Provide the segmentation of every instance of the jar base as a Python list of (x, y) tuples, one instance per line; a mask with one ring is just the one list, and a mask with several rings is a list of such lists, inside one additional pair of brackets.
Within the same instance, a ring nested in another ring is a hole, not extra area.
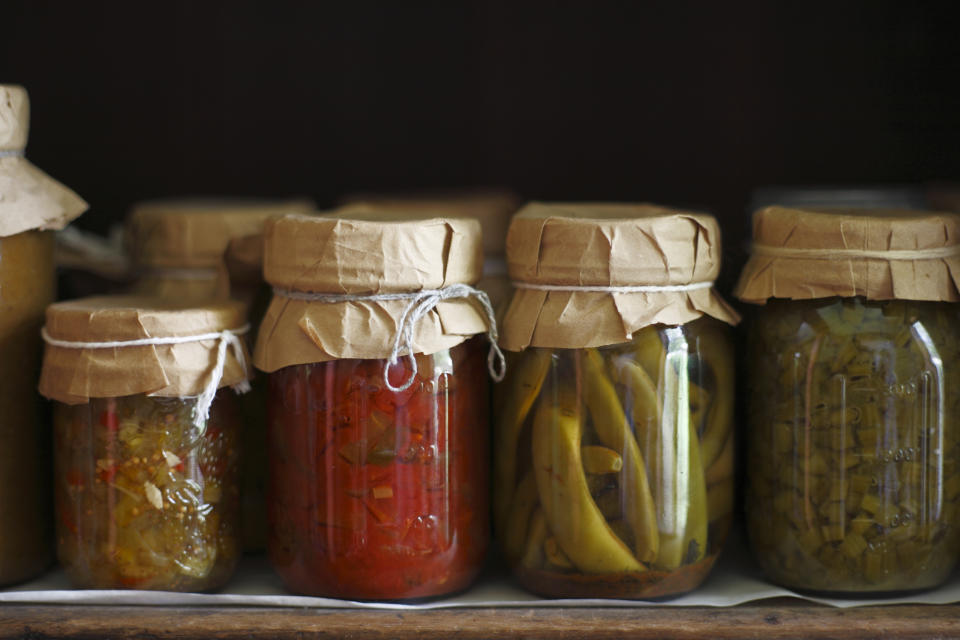
[(844, 590), (827, 590), (815, 589), (793, 586), (783, 582), (779, 582), (771, 579), (770, 582), (795, 592), (801, 595), (816, 598), (822, 598), (844, 600), (881, 600), (908, 597), (932, 591), (940, 587), (943, 581), (927, 586), (914, 588), (870, 591)]
[(308, 596), (366, 603), (376, 602), (414, 605), (421, 604), (426, 604), (458, 596), (468, 591), (475, 584), (475, 579), (471, 579), (464, 584), (456, 586), (454, 589), (433, 594), (406, 598), (402, 597), (385, 597), (370, 595), (354, 595), (322, 589), (303, 589), (283, 579), (284, 587), (291, 593)]
[(551, 598), (599, 598), (622, 599), (662, 602), (677, 598), (695, 589), (705, 580), (717, 558), (716, 553), (696, 563), (670, 571), (651, 571), (611, 575), (589, 575), (516, 567), (513, 572), (516, 579), (524, 589), (542, 597)]

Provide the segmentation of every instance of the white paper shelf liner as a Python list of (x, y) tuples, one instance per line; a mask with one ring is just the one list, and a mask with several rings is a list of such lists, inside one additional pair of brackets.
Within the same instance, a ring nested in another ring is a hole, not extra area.
[(38, 579), (0, 591), (0, 603), (95, 605), (292, 607), (397, 610), (420, 610), (456, 608), (513, 607), (649, 607), (735, 606), (771, 598), (790, 597), (841, 608), (901, 604), (946, 604), (960, 602), (960, 571), (955, 571), (946, 584), (935, 590), (893, 598), (842, 599), (807, 596), (773, 585), (764, 580), (759, 569), (743, 546), (741, 536), (731, 536), (731, 540), (714, 570), (702, 586), (693, 592), (672, 600), (654, 602), (608, 599), (544, 599), (527, 593), (514, 583), (506, 570), (494, 562), (473, 587), (459, 595), (425, 603), (407, 604), (351, 601), (288, 594), (264, 556), (244, 556), (234, 578), (223, 591), (212, 594), (183, 593), (131, 590), (72, 590), (62, 569), (56, 568)]

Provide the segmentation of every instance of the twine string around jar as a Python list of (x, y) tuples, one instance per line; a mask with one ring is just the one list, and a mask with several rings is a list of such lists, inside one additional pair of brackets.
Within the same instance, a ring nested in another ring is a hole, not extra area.
[(0, 158), (11, 157), (25, 157), (25, 149), (13, 149), (11, 150), (0, 150)]
[(558, 285), (534, 283), (519, 281), (512, 281), (512, 286), (517, 289), (570, 292), (623, 293), (648, 293), (671, 292), (683, 292), (710, 288), (714, 285), (714, 281), (705, 281), (674, 285), (627, 285), (623, 286), (605, 285)]
[[(491, 344), (487, 359), (488, 370), (492, 378), (499, 383), (503, 379), (506, 369), (505, 357), (498, 344), (499, 339), (493, 307), (486, 293), (466, 284), (454, 284), (443, 288), (399, 293), (363, 294), (343, 294), (311, 293), (275, 288), (273, 293), (287, 298), (312, 302), (336, 303), (349, 302), (373, 302), (402, 300), (409, 301), (400, 316), (397, 330), (383, 375), (384, 382), (387, 388), (395, 392), (404, 391), (412, 385), (418, 374), (418, 367), (413, 347), (415, 326), (442, 301), (453, 299), (473, 299), (479, 302), (486, 315), (488, 329), (487, 333)], [(400, 355), (405, 351), (411, 370), (409, 377), (398, 387), (389, 381), (389, 369), (398, 362)]]
[(181, 344), (209, 340), (217, 340), (217, 352), (213, 368), (201, 393), (196, 397), (197, 403), (194, 408), (193, 424), (200, 432), (199, 436), (203, 436), (213, 401), (223, 376), (228, 348), (232, 351), (245, 375), (244, 379), (231, 387), (236, 393), (245, 393), (251, 390), (249, 381), (246, 377), (248, 370), (242, 342), (239, 337), (249, 332), (250, 326), (247, 324), (237, 329), (182, 336), (160, 336), (129, 340), (107, 341), (70, 341), (53, 338), (44, 326), (41, 330), (41, 336), (46, 343), (52, 346), (71, 349), (100, 349)]
[(921, 249), (889, 249), (885, 250), (855, 249), (816, 249), (783, 247), (761, 244), (752, 244), (751, 251), (754, 255), (778, 258), (809, 259), (814, 260), (840, 260), (861, 258), (891, 260), (930, 260), (960, 256), (960, 245), (953, 245)]

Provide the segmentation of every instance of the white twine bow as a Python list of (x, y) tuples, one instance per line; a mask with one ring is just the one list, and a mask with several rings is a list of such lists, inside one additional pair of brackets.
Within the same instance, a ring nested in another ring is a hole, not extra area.
[(15, 149), (13, 150), (0, 150), (0, 158), (9, 157), (25, 157), (25, 150), (21, 149)]
[[(246, 376), (248, 371), (242, 343), (239, 337), (249, 331), (250, 327), (248, 324), (238, 329), (184, 336), (154, 337), (130, 340), (94, 342), (69, 341), (61, 340), (51, 337), (44, 326), (41, 330), (42, 338), (46, 343), (57, 347), (75, 349), (99, 349), (178, 344), (211, 340), (218, 340), (216, 359), (206, 385), (197, 398), (193, 423), (200, 431), (201, 436), (205, 432), (211, 406), (223, 376), (226, 362), (227, 348), (231, 349)], [(246, 377), (242, 381), (231, 387), (237, 394), (249, 392), (251, 388), (249, 381)]]
[[(498, 382), (503, 379), (506, 369), (505, 358), (498, 345), (498, 334), (494, 312), (487, 293), (465, 284), (455, 284), (444, 288), (405, 293), (363, 294), (342, 294), (310, 293), (274, 288), (274, 292), (278, 295), (292, 299), (331, 303), (359, 301), (368, 302), (404, 300), (409, 301), (400, 316), (390, 355), (383, 373), (384, 384), (392, 391), (399, 392), (408, 389), (414, 382), (418, 373), (418, 367), (413, 348), (413, 337), (416, 324), (442, 301), (452, 299), (476, 299), (481, 305), (487, 317), (488, 333), (491, 344), (487, 359), (488, 369), (492, 378)], [(389, 369), (398, 362), (400, 354), (405, 351), (412, 371), (408, 379), (398, 387), (389, 381)]]

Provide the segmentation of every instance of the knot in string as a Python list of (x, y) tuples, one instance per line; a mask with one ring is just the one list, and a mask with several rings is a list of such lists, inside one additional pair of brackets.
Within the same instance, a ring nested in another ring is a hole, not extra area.
[[(493, 309), (487, 293), (465, 284), (456, 284), (440, 289), (422, 291), (414, 294), (400, 316), (398, 329), (388, 361), (388, 366), (384, 368), (384, 382), (389, 389), (396, 392), (408, 389), (414, 382), (418, 373), (418, 365), (412, 346), (415, 327), (419, 321), (444, 300), (463, 298), (474, 298), (478, 300), (486, 313), (488, 326), (488, 334), (491, 344), (487, 359), (488, 369), (492, 378), (498, 383), (503, 379), (506, 369), (505, 358), (498, 345), (498, 333)], [(401, 351), (406, 351), (411, 371), (406, 381), (399, 386), (394, 386), (389, 379), (389, 368), (397, 363)]]
[[(371, 302), (405, 300), (409, 301), (398, 318), (398, 329), (394, 337), (387, 365), (383, 372), (383, 379), (387, 388), (394, 392), (404, 391), (413, 384), (418, 374), (418, 366), (413, 347), (415, 326), (442, 301), (453, 299), (474, 299), (479, 302), (486, 316), (489, 340), (491, 344), (487, 359), (489, 373), (496, 382), (501, 382), (507, 369), (505, 358), (498, 344), (498, 333), (493, 307), (486, 292), (465, 284), (454, 284), (443, 288), (404, 293), (360, 294), (344, 294), (310, 293), (274, 288), (276, 294), (287, 298), (315, 302), (336, 303), (360, 301)], [(389, 369), (398, 362), (402, 352), (406, 352), (411, 372), (401, 385), (394, 385), (389, 378)]]
[(46, 343), (56, 347), (76, 349), (99, 349), (180, 344), (208, 340), (217, 340), (217, 349), (215, 362), (203, 389), (197, 398), (193, 413), (193, 424), (199, 431), (199, 438), (205, 433), (211, 407), (224, 373), (228, 348), (232, 351), (245, 375), (244, 379), (231, 387), (238, 394), (247, 393), (251, 388), (247, 375), (248, 369), (243, 347), (240, 336), (248, 332), (250, 328), (248, 324), (238, 329), (184, 336), (165, 336), (119, 341), (93, 341), (89, 342), (60, 340), (50, 336), (45, 327), (41, 328), (41, 336)]

